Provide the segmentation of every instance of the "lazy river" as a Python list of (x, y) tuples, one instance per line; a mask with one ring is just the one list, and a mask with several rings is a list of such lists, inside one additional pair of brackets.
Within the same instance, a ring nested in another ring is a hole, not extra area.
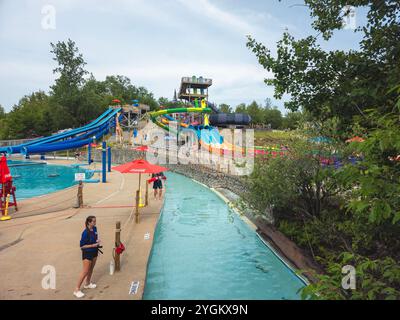
[(304, 282), (275, 255), (273, 251), (261, 241), (255, 231), (247, 224), (214, 192), (186, 177), (168, 172), (164, 207), (155, 232), (153, 245), (148, 267), (144, 299), (271, 299), (275, 300), (290, 299), (300, 299), (299, 290), (305, 286)]

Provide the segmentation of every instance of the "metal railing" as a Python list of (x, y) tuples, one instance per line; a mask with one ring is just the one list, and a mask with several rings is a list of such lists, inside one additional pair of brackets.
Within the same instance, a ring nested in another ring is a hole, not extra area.
[(190, 83), (207, 84), (212, 85), (212, 79), (205, 78), (199, 77), (183, 77), (181, 81), (183, 83)]
[(4, 147), (9, 146), (13, 146), (21, 144), (37, 139), (38, 138), (32, 138), (30, 139), (24, 139), (6, 140), (0, 140), (0, 146)]

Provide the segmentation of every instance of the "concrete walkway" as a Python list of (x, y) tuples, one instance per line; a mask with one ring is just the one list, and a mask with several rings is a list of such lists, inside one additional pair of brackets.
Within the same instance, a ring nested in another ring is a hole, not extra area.
[[(84, 189), (84, 198), (85, 208), (79, 209), (71, 208), (75, 202), (76, 187), (38, 198), (27, 200), (20, 203), (20, 213), (12, 214), (13, 219), (0, 223), (0, 299), (75, 299), (72, 294), (82, 267), (81, 253), (79, 242), (84, 226), (85, 218), (89, 215), (96, 215), (99, 235), (102, 242), (104, 255), (99, 254), (92, 281), (98, 285), (95, 290), (83, 290), (87, 295), (82, 299), (142, 299), (148, 260), (155, 230), (163, 200), (153, 200), (151, 193), (149, 197), (149, 206), (140, 209), (140, 222), (136, 225), (133, 211), (134, 193), (138, 184), (138, 175), (113, 172), (107, 175), (107, 184), (85, 184)], [(121, 221), (122, 230), (121, 239), (127, 249), (121, 257), (121, 271), (110, 276), (109, 269), (115, 237), (115, 223)], [(56, 289), (46, 289), (42, 288), (42, 279), (47, 275), (42, 273), (43, 266), (54, 266), (56, 273)], [(52, 205), (56, 207), (61, 202), (68, 203), (68, 209), (47, 209), (48, 213), (40, 214), (36, 207), (45, 208)], [(136, 294), (130, 296), (129, 291), (132, 281), (139, 281), (139, 288)], [(145, 179), (142, 175), (142, 190), (145, 190)], [(145, 239), (146, 232), (150, 234), (149, 239)]]

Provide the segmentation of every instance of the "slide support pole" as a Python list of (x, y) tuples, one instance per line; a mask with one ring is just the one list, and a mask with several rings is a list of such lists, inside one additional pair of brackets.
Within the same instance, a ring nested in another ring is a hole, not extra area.
[(91, 162), (91, 145), (89, 142), (88, 147), (88, 163), (90, 166)]
[(106, 147), (106, 143), (104, 140), (102, 143), (102, 183), (106, 183), (106, 151), (107, 153)]
[(107, 150), (108, 166), (108, 172), (111, 172), (112, 155), (111, 151), (111, 147), (108, 147)]

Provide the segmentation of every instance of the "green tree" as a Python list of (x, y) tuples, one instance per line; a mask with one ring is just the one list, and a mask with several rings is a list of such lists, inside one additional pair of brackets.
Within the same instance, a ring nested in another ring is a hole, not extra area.
[(5, 109), (0, 105), (0, 119), (4, 119), (6, 115)]
[(310, 13), (314, 20), (313, 26), (323, 37), (327, 42), (331, 37), (334, 31), (342, 27), (342, 9), (344, 5), (363, 6), (368, 9), (366, 25), (358, 28), (354, 31), (363, 34), (359, 51), (353, 50), (346, 51), (340, 50), (324, 51), (318, 43), (318, 36), (310, 36), (297, 40), (286, 31), (278, 43), (277, 56), (273, 56), (269, 48), (258, 42), (252, 37), (248, 38), (247, 46), (256, 54), (259, 62), (265, 69), (274, 73), (274, 78), (264, 80), (269, 85), (273, 85), (275, 89), (274, 97), (280, 99), (285, 94), (290, 94), (291, 100), (284, 105), (292, 111), (297, 111), (300, 107), (309, 112), (316, 118), (322, 121), (336, 116), (340, 118), (339, 129), (344, 134), (349, 131), (354, 117), (361, 116), (363, 120), (360, 125), (368, 128), (372, 125), (365, 116), (365, 110), (376, 107), (380, 113), (390, 112), (394, 108), (395, 96), (392, 92), (388, 92), (388, 88), (392, 88), (400, 82), (400, 59), (398, 43), (400, 42), (400, 3), (396, 0), (381, 1), (378, 6), (375, 1), (365, 0), (358, 1), (324, 0), (305, 0), (305, 4), (310, 8)]
[(79, 107), (77, 110), (76, 121), (79, 125), (83, 125), (89, 122), (99, 116), (103, 112), (104, 112), (109, 104), (108, 102), (109, 100), (106, 94), (105, 95), (104, 87), (101, 82), (99, 82), (92, 76), (87, 80), (85, 82), (83, 86), (80, 90)]
[(219, 105), (219, 110), (224, 113), (232, 113), (232, 108), (227, 104), (223, 103)]
[(254, 101), (246, 107), (246, 109), (245, 113), (249, 114), (251, 117), (253, 125), (254, 124), (262, 124), (264, 120), (263, 110), (262, 109), (258, 104), (256, 101)]
[(5, 138), (7, 135), (7, 130), (6, 125), (7, 127), (6, 120), (6, 113), (3, 107), (0, 104), (0, 139), (5, 139)]
[(302, 118), (302, 113), (300, 112), (288, 112), (283, 119), (282, 124), (282, 128), (285, 129), (289, 129), (293, 130), (298, 128)]
[(267, 107), (262, 110), (263, 118), (262, 122), (265, 124), (270, 124), (272, 129), (280, 129), (282, 126), (283, 119), (281, 111), (276, 107), (268, 108)]
[(169, 98), (161, 97), (158, 100), (158, 104), (161, 106), (169, 106), (170, 102), (168, 99)]
[(131, 104), (133, 100), (137, 100), (141, 103), (149, 105), (152, 110), (159, 108), (152, 92), (141, 86), (134, 86), (129, 78), (121, 75), (108, 75), (104, 81), (97, 81), (92, 74), (88, 78), (84, 78), (88, 73), (84, 68), (86, 64), (76, 45), (71, 39), (65, 42), (61, 41), (55, 44), (51, 43), (51, 51), (54, 55), (53, 60), (57, 61), (58, 65), (53, 71), (59, 75), (51, 89), (49, 96), (41, 91), (25, 96), (12, 109), (7, 115), (0, 106), (0, 138), (5, 139), (16, 139), (50, 134), (61, 129), (76, 127), (87, 123), (100, 115), (108, 106), (112, 104), (112, 100), (117, 98), (121, 100), (123, 104)]
[(6, 139), (20, 139), (30, 137), (35, 137), (50, 134), (54, 128), (52, 118), (46, 116), (51, 113), (49, 102), (49, 97), (44, 92), (40, 91), (31, 94), (22, 98), (17, 105), (14, 106), (7, 116), (5, 126), (7, 127), (6, 132)]
[(133, 85), (128, 77), (120, 75), (112, 76), (107, 76), (103, 84), (105, 92), (104, 92), (108, 99), (108, 103), (111, 104), (112, 100), (116, 98), (127, 104), (132, 104), (132, 100), (139, 100), (140, 103), (146, 104), (150, 106), (151, 110), (158, 108), (158, 104), (153, 95), (153, 94), (143, 87), (137, 87)]
[(185, 107), (185, 103), (181, 101), (172, 101), (167, 98), (163, 97), (160, 97), (157, 102), (159, 106), (163, 106), (169, 108)]
[[(335, 148), (327, 153), (328, 159), (340, 156), (342, 165), (335, 168), (306, 167), (298, 162), (303, 159), (305, 164), (309, 163), (311, 156), (304, 157), (298, 154), (285, 158), (280, 167), (272, 160), (260, 164), (261, 175), (251, 178), (250, 187), (271, 190), (263, 194), (269, 201), (256, 201), (257, 205), (273, 203), (277, 212), (279, 229), (306, 250), (310, 251), (317, 262), (324, 268), (325, 274), (317, 276), (320, 280), (303, 290), (304, 297), (319, 299), (400, 299), (399, 241), (400, 225), (399, 179), (400, 147), (400, 85), (400, 58), (398, 45), (400, 38), (400, 2), (396, 0), (378, 1), (304, 0), (314, 20), (313, 27), (328, 42), (334, 31), (342, 27), (342, 9), (345, 5), (364, 6), (367, 11), (367, 23), (354, 31), (363, 34), (358, 50), (344, 50), (323, 51), (316, 35), (297, 40), (286, 31), (278, 43), (277, 56), (273, 56), (268, 48), (249, 37), (247, 45), (257, 56), (260, 64), (274, 73), (274, 79), (266, 79), (267, 84), (274, 85), (276, 98), (281, 98), (285, 94), (290, 94), (291, 99), (286, 105), (291, 111), (302, 110), (308, 133), (313, 131), (336, 138)], [(353, 264), (357, 272), (357, 290), (343, 290), (340, 285), (342, 265)], [(304, 204), (318, 203), (316, 195), (318, 181), (335, 193), (332, 198), (321, 206), (317, 216)], [(346, 148), (339, 142), (356, 134), (364, 136), (366, 140), (361, 143), (352, 143)], [(269, 177), (263, 181), (259, 181), (263, 175)], [(270, 189), (272, 182), (276, 189)], [(278, 172), (282, 177), (279, 181)], [(331, 188), (327, 182), (332, 182)]]
[[(56, 103), (65, 108), (65, 111), (71, 115), (71, 119), (77, 119), (79, 111), (80, 89), (84, 82), (84, 77), (88, 72), (83, 68), (86, 64), (74, 41), (69, 38), (67, 42), (60, 41), (55, 44), (51, 43), (52, 52), (55, 56), (53, 59), (59, 64), (52, 72), (60, 75), (56, 80), (54, 85), (51, 86), (53, 99)], [(77, 123), (68, 123), (67, 126), (72, 126)]]
[(240, 103), (242, 104), (237, 105), (235, 109), (235, 112), (240, 113), (245, 113), (247, 112), (247, 108), (245, 103)]

